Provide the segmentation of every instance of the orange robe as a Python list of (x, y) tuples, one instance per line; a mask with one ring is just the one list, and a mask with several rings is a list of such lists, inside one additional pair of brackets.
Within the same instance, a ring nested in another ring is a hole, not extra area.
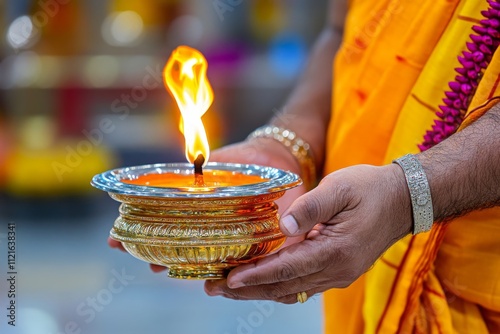
[[(471, 27), (482, 19), (480, 12), (488, 7), (486, 0), (351, 0), (345, 27), (344, 40), (334, 62), (334, 83), (332, 117), (329, 126), (325, 174), (353, 164), (384, 165), (407, 153), (417, 153), (424, 134), (431, 126), (448, 84), (455, 76), (454, 68), (460, 66), (457, 57), (463, 51), (472, 31)], [(325, 332), (333, 333), (500, 333), (500, 207), (469, 214), (446, 225), (436, 224), (431, 232), (404, 238), (388, 250), (367, 273), (346, 289), (334, 289), (325, 293)], [(494, 104), (495, 97), (500, 96), (500, 52), (497, 51), (484, 74), (472, 100), (464, 124), (470, 124)]]

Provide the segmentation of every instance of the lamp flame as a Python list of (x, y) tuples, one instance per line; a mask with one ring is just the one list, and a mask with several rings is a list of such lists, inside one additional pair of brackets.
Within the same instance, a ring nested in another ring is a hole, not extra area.
[(207, 68), (208, 64), (204, 56), (197, 50), (187, 46), (179, 46), (172, 53), (164, 68), (163, 75), (165, 85), (174, 97), (180, 110), (182, 116), (181, 123), (181, 131), (184, 135), (185, 139), (185, 152), (187, 160), (192, 164), (201, 153), (205, 159), (204, 166), (209, 160), (210, 150), (206, 133), (201, 117), (203, 116), (213, 102), (213, 91), (206, 75)]

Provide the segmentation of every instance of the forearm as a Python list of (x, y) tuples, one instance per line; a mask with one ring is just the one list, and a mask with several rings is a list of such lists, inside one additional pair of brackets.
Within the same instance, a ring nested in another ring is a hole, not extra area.
[(432, 148), (418, 155), (418, 159), (422, 164), (428, 178), (433, 202), (434, 217), (436, 221), (448, 220), (474, 210), (500, 205), (500, 106), (497, 105), (489, 111), (474, 123)]
[(324, 155), (324, 146), (327, 128), (330, 116), (331, 106), (332, 80), (332, 66), (335, 53), (341, 41), (341, 31), (330, 25), (321, 33), (312, 50), (307, 68), (302, 78), (290, 96), (282, 111), (273, 118), (270, 123), (274, 125), (293, 130), (296, 134), (310, 144), (316, 164), (317, 169), (320, 169), (323, 163)]

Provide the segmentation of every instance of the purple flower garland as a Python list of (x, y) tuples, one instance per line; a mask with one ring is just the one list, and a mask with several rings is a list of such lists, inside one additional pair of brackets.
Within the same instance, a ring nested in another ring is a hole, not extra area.
[(471, 41), (466, 43), (468, 51), (463, 51), (461, 56), (457, 56), (462, 67), (454, 68), (458, 74), (453, 81), (449, 82), (449, 87), (451, 90), (446, 91), (443, 100), (444, 105), (440, 105), (439, 109), (436, 113), (439, 119), (435, 120), (431, 130), (426, 131), (423, 143), (418, 146), (421, 151), (425, 151), (448, 137), (456, 131), (463, 120), (467, 109), (473, 94), (478, 85), (483, 72), (486, 68), (491, 60), (493, 54), (500, 43), (500, 0), (487, 0), (489, 7), (487, 10), (481, 12), (485, 19), (481, 20), (479, 25), (474, 25), (471, 29), (475, 32), (469, 36)]

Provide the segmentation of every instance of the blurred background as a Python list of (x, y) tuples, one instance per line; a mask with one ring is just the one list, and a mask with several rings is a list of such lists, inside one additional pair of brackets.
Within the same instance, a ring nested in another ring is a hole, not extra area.
[[(267, 302), (241, 302), (206, 297), (201, 282), (173, 280), (149, 271), (147, 264), (107, 247), (106, 238), (116, 216), (118, 204), (88, 184), (93, 175), (114, 167), (164, 162), (184, 162), (183, 139), (178, 129), (179, 112), (162, 84), (161, 71), (172, 50), (183, 43), (201, 50), (209, 61), (208, 76), (214, 90), (215, 102), (203, 118), (212, 149), (241, 140), (279, 110), (304, 66), (308, 51), (324, 23), (327, 0), (176, 0), (0, 0), (0, 311), (0, 333), (58, 334), (65, 333), (319, 333), (322, 327), (321, 300), (316, 296), (303, 305), (286, 306)], [(16, 327), (7, 326), (7, 224), (15, 224), (17, 259)]]

